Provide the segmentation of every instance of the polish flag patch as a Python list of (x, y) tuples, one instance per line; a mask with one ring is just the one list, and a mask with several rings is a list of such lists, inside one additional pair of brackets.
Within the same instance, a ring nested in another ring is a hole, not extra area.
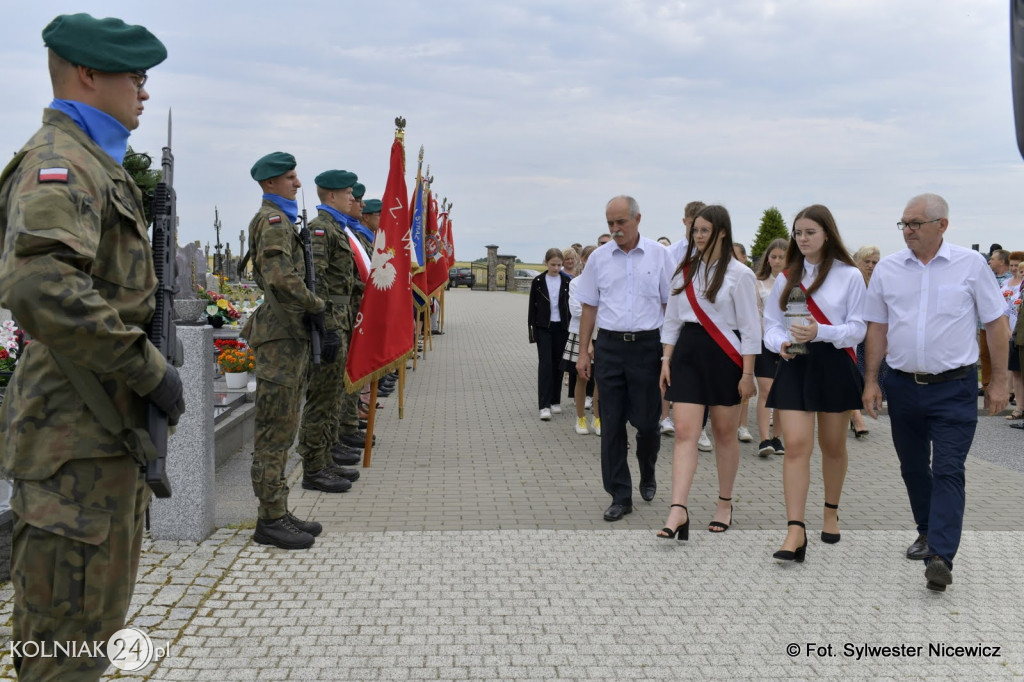
[(279, 215), (274, 215), (269, 217), (268, 222), (270, 224), (277, 224), (281, 222), (281, 216)]
[(325, 234), (325, 230), (323, 229), (315, 229), (314, 231), (314, 235), (320, 237), (324, 236)]
[(38, 181), (41, 183), (53, 182), (68, 183), (69, 168), (54, 167), (40, 169), (38, 175)]

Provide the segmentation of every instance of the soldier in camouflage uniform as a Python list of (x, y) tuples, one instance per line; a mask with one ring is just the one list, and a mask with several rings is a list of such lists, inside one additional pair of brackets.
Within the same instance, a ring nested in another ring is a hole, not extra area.
[[(55, 646), (95, 649), (123, 626), (137, 574), (149, 491), (139, 467), (140, 445), (105, 429), (97, 415), (104, 409), (128, 429), (145, 429), (149, 402), (157, 404), (174, 425), (184, 409), (181, 381), (143, 331), (154, 312), (157, 285), (140, 190), (121, 165), (131, 130), (137, 128), (147, 94), (145, 70), (162, 62), (167, 54), (163, 44), (145, 28), (79, 14), (59, 16), (42, 31), (55, 99), (43, 114), (43, 125), (0, 175), (0, 232), (4, 244), (0, 265), (1, 302), (32, 338), (16, 368), (0, 410), (0, 466), (13, 483), (14, 524), (11, 573), (14, 590), (12, 643), (37, 642), (52, 654)], [(13, 656), (20, 679), (97, 680), (110, 663), (105, 656), (30, 657), (26, 648)], [(69, 380), (68, 375), (99, 379), (98, 393), (84, 398)]]
[[(309, 378), (299, 435), (299, 452), (308, 471), (332, 464), (332, 446), (336, 442), (344, 392), (344, 368), (354, 315), (352, 301), (363, 288), (354, 258), (353, 245), (342, 227), (343, 210), (347, 210), (357, 175), (346, 171), (332, 170), (319, 174), (315, 180), (321, 204), (317, 206), (319, 213), (310, 223), (318, 293), (326, 298), (328, 311), (326, 327), (339, 333), (341, 346), (336, 363), (310, 368)], [(337, 468), (336, 473), (350, 481), (358, 480), (359, 472), (353, 469)]]
[[(335, 448), (336, 461), (341, 453), (361, 450), (365, 444), (366, 432), (359, 427), (358, 405), (361, 397), (360, 390), (353, 393), (344, 392), (342, 399), (341, 414), (338, 424)], [(347, 234), (361, 246), (367, 265), (372, 254), (372, 247), (374, 236), (360, 221), (363, 213), (363, 197), (367, 188), (361, 183), (356, 182), (353, 188), (350, 202), (347, 209), (343, 209), (342, 224), (346, 229)], [(355, 325), (355, 317), (359, 310), (365, 282), (361, 282), (352, 302), (352, 325), (349, 331), (349, 337)], [(355, 257), (363, 257), (359, 253)], [(367, 401), (369, 395), (365, 393)]]
[[(323, 361), (330, 362), (340, 345), (336, 335), (325, 333), (325, 302), (306, 287), (303, 245), (295, 226), (298, 211), (295, 197), (301, 184), (295, 171), (295, 158), (290, 154), (275, 152), (258, 159), (250, 173), (264, 191), (262, 206), (249, 225), (249, 248), (253, 265), (253, 278), (264, 293), (264, 301), (248, 320), (241, 334), (254, 350), (257, 383), (254, 449), (251, 475), (254, 492), (259, 500), (258, 519), (253, 538), (256, 542), (286, 549), (306, 549), (323, 529), (319, 523), (300, 520), (287, 511), (288, 490), (285, 473), (288, 451), (295, 439), (299, 423), (299, 413), (310, 354), (310, 325), (315, 325), (323, 337)], [(323, 466), (319, 471), (306, 471), (303, 483), (314, 482), (323, 489), (350, 486), (349, 482)]]

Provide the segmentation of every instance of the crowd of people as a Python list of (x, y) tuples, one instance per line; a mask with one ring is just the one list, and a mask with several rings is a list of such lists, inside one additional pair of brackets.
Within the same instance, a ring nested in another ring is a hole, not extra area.
[[(962, 526), (965, 460), (977, 421), (976, 395), (983, 395), (990, 414), (999, 413), (1014, 396), (1024, 395), (1020, 370), (1024, 328), (1018, 314), (1024, 289), (1023, 252), (1008, 252), (993, 244), (989, 259), (945, 240), (950, 208), (937, 194), (913, 196), (897, 224), (908, 248), (882, 259), (878, 247), (863, 246), (850, 255), (831, 210), (814, 204), (795, 214), (789, 239), (776, 239), (751, 264), (742, 244), (734, 242), (730, 215), (723, 206), (692, 202), (684, 208), (684, 238), (651, 240), (640, 234), (641, 212), (633, 197), (616, 196), (605, 206), (608, 229), (595, 246), (548, 249), (544, 272), (532, 281), (528, 306), (530, 341), (538, 345), (538, 414), (544, 422), (561, 412), (561, 374), (568, 372), (576, 409), (575, 432), (600, 434), (602, 481), (612, 500), (603, 517), (615, 522), (633, 511), (626, 423), (634, 425), (640, 496), (650, 502), (657, 494), (655, 468), (662, 434), (674, 436), (670, 506), (658, 538), (688, 540), (690, 528), (688, 501), (701, 450), (714, 450), (718, 476), (717, 505), (707, 531), (721, 534), (733, 525), (732, 492), (740, 463), (739, 442), (749, 440), (746, 403), (756, 395), (757, 456), (782, 455), (782, 497), (789, 523), (774, 560), (804, 562), (807, 552), (806, 512), (812, 451), (816, 439), (822, 455), (824, 494), (820, 539), (826, 545), (840, 542), (839, 507), (847, 466), (847, 433), (861, 439), (869, 434), (861, 409), (876, 418), (883, 401), (888, 403), (893, 439), (919, 534), (906, 557), (925, 562), (926, 587), (941, 592), (950, 584)], [(594, 415), (589, 426), (583, 412), (592, 391)], [(1024, 412), (1016, 408), (1008, 419), (1024, 420)], [(706, 437), (709, 420), (715, 445)]]

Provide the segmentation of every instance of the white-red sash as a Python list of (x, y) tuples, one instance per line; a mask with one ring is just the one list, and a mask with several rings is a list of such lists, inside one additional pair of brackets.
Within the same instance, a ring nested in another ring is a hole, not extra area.
[[(714, 309), (710, 314), (701, 307), (695, 292), (697, 281), (696, 276), (685, 290), (688, 300), (700, 323), (716, 343), (736, 365), (742, 369), (743, 364), (742, 356), (740, 352), (740, 340), (736, 333), (726, 325), (713, 318)], [(687, 277), (688, 265), (683, 272), (684, 282)]]
[(350, 245), (355, 255), (355, 260), (361, 281), (365, 283), (368, 280), (370, 272), (370, 260), (362, 245), (349, 228), (345, 225), (344, 229), (350, 242)]
[[(800, 286), (801, 290), (805, 295), (808, 308), (813, 318), (820, 324), (832, 326), (832, 324), (827, 316), (808, 293), (805, 287), (801, 282)], [(856, 354), (854, 348), (848, 347), (844, 349), (856, 365)]]

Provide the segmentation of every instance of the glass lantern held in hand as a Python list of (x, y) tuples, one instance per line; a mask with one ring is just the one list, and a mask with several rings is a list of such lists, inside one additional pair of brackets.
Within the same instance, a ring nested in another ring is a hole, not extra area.
[(806, 355), (809, 351), (807, 343), (796, 342), (792, 334), (792, 329), (794, 325), (804, 326), (808, 324), (806, 319), (810, 314), (805, 295), (801, 289), (794, 287), (789, 296), (784, 317), (791, 344), (787, 347), (785, 352), (792, 355)]

